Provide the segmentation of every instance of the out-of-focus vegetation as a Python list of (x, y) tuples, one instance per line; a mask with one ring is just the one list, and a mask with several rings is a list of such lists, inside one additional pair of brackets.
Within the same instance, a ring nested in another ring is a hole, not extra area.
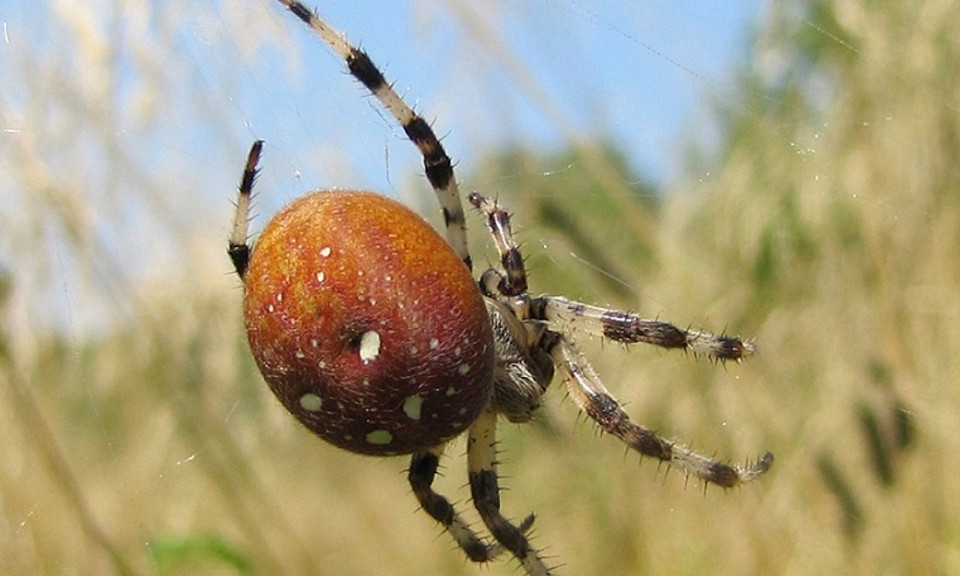
[[(536, 291), (559, 293), (667, 319), (756, 337), (760, 354), (743, 365), (718, 366), (679, 355), (582, 341), (607, 383), (637, 420), (722, 457), (741, 459), (772, 449), (778, 458), (769, 476), (738, 491), (706, 490), (628, 454), (611, 438), (597, 438), (557, 389), (536, 424), (504, 427), (505, 510), (514, 517), (537, 511), (536, 540), (572, 574), (953, 574), (960, 572), (960, 198), (960, 34), (960, 5), (946, 1), (906, 4), (848, 1), (769, 6), (734, 93), (719, 96), (716, 147), (691, 154), (690, 181), (660, 193), (643, 186), (610, 145), (580, 146), (554, 156), (521, 149), (492, 156), (464, 182), (498, 196), (514, 212)], [(246, 348), (239, 311), (241, 292), (223, 252), (230, 213), (226, 201), (240, 169), (246, 139), (209, 152), (212, 166), (238, 161), (231, 180), (215, 183), (178, 171), (176, 159), (145, 165), (123, 143), (170, 133), (160, 95), (179, 78), (176, 66), (154, 59), (158, 49), (175, 41), (181, 14), (165, 13), (147, 26), (131, 6), (104, 37), (89, 37), (79, 9), (59, 32), (57, 58), (46, 60), (29, 51), (12, 56), (0, 100), (0, 191), (0, 567), (3, 574), (513, 574), (514, 563), (471, 566), (416, 506), (404, 479), (405, 460), (376, 460), (345, 454), (310, 437), (267, 395)], [(452, 447), (439, 488), (467, 507), (462, 443)], [(223, 194), (187, 196), (168, 190), (216, 185)], [(198, 88), (195, 115), (217, 114)], [(477, 220), (472, 241), (495, 261)], [(61, 322), (43, 311), (47, 305), (65, 311)], [(128, 99), (137, 89), (155, 98)]]

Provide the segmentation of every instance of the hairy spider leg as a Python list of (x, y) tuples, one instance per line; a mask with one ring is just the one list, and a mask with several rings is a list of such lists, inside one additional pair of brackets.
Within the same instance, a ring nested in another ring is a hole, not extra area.
[[(447, 499), (433, 490), (433, 481), (437, 474), (444, 446), (415, 453), (410, 458), (410, 467), (407, 476), (420, 506), (450, 534), (470, 560), (477, 562), (489, 562), (507, 550), (500, 542), (486, 543), (470, 526)], [(518, 527), (522, 533), (526, 533), (533, 524), (534, 517), (531, 513)]]
[[(696, 453), (672, 440), (663, 439), (651, 430), (632, 422), (629, 416), (607, 390), (586, 358), (561, 330), (577, 329), (624, 343), (641, 342), (667, 348), (682, 348), (720, 360), (739, 360), (755, 351), (752, 344), (733, 337), (717, 336), (706, 332), (683, 330), (664, 322), (644, 320), (630, 313), (580, 303), (562, 297), (546, 296), (531, 298), (525, 294), (526, 276), (522, 259), (512, 232), (508, 215), (498, 204), (477, 193), (470, 193), (469, 202), (486, 215), (488, 227), (498, 248), (506, 275), (490, 269), (481, 277), (481, 288), (493, 298), (498, 290), (502, 302), (513, 310), (520, 319), (528, 322), (546, 322), (558, 330), (547, 330), (536, 342), (553, 357), (554, 362), (565, 374), (570, 395), (580, 409), (606, 432), (612, 434), (638, 452), (675, 466), (685, 473), (707, 482), (729, 487), (751, 481), (768, 470), (773, 463), (773, 455), (767, 452), (754, 462), (743, 466), (729, 465)], [(518, 285), (525, 287), (521, 292), (515, 292)]]
[(506, 275), (498, 284), (497, 289), (500, 294), (506, 296), (518, 296), (527, 292), (527, 280), (523, 259), (511, 228), (509, 214), (499, 206), (497, 202), (489, 199), (476, 192), (468, 194), (468, 201), (485, 216), (488, 229), (492, 235), (499, 252), (503, 269)]
[(690, 351), (696, 355), (702, 355), (721, 361), (732, 360), (738, 362), (754, 353), (755, 348), (752, 342), (725, 335), (716, 335), (703, 331), (683, 329), (662, 321), (644, 319), (630, 312), (608, 309), (571, 300), (563, 297), (545, 295), (530, 299), (529, 318), (546, 321), (556, 326), (563, 326), (569, 329), (578, 329), (590, 334), (603, 337), (623, 344), (644, 343), (666, 348), (678, 348)]
[(344, 35), (331, 27), (315, 13), (296, 0), (277, 0), (318, 34), (345, 62), (350, 73), (374, 95), (401, 126), (409, 139), (414, 143), (423, 156), (426, 176), (434, 190), (442, 210), (447, 241), (469, 269), (473, 268), (468, 248), (465, 218), (458, 187), (451, 160), (429, 124), (404, 102), (365, 52), (351, 44)]
[[(408, 473), (408, 480), (418, 501), (425, 512), (440, 524), (454, 539), (470, 560), (477, 562), (486, 562), (492, 560), (502, 553), (505, 549), (500, 543), (489, 544), (479, 536), (462, 517), (447, 499), (433, 490), (432, 485), (436, 476), (444, 446), (429, 450), (415, 453), (411, 457)], [(530, 528), (528, 523), (524, 530)]]
[(238, 197), (236, 202), (234, 220), (228, 244), (228, 253), (240, 278), (244, 281), (249, 263), (251, 249), (248, 243), (248, 233), (250, 217), (250, 207), (253, 188), (258, 172), (258, 165), (262, 150), (263, 140), (256, 140), (250, 149), (241, 181), (238, 190)]
[(603, 385), (595, 371), (580, 351), (564, 337), (560, 337), (552, 346), (552, 355), (566, 373), (569, 393), (578, 407), (600, 426), (606, 432), (615, 436), (640, 454), (653, 457), (703, 481), (728, 488), (752, 481), (770, 469), (774, 458), (771, 452), (764, 453), (759, 459), (743, 466), (726, 464), (699, 454), (671, 440), (663, 439), (651, 430), (632, 422), (627, 414)]
[[(566, 328), (579, 330), (626, 344), (644, 343), (666, 348), (681, 348), (719, 360), (739, 361), (755, 352), (754, 343), (725, 335), (716, 335), (703, 331), (681, 329), (666, 322), (644, 319), (630, 312), (614, 310), (582, 303), (558, 296), (525, 297), (522, 319), (539, 320)], [(487, 273), (480, 283), (489, 297), (498, 295), (510, 297), (526, 295), (527, 281), (523, 260), (511, 228), (509, 214), (495, 201), (473, 192), (467, 198), (485, 217), (487, 226), (497, 247), (505, 275)]]
[(519, 525), (515, 525), (505, 518), (500, 511), (499, 487), (497, 474), (496, 435), (497, 413), (489, 409), (481, 414), (470, 428), (468, 436), (468, 452), (469, 482), (473, 501), (484, 523), (494, 538), (515, 556), (528, 576), (550, 576), (551, 572), (538, 551), (530, 543), (526, 533), (534, 522), (534, 514), (527, 516)]

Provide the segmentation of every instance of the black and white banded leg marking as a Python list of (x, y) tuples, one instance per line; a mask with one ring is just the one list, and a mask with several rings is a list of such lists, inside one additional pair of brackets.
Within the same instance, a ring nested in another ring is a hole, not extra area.
[(535, 520), (534, 514), (529, 515), (518, 525), (514, 525), (501, 514), (496, 453), (496, 435), (497, 413), (487, 409), (483, 412), (469, 429), (467, 454), (469, 471), (469, 480), (473, 502), (484, 523), (496, 541), (513, 554), (520, 563), (528, 576), (550, 576), (551, 572), (538, 551), (532, 547), (526, 534)]
[(509, 214), (495, 201), (474, 192), (468, 195), (468, 201), (486, 216), (486, 224), (494, 240), (499, 252), (503, 269), (506, 274), (497, 287), (500, 294), (506, 296), (518, 296), (526, 293), (528, 288), (526, 274), (522, 256), (512, 232)]
[(754, 344), (736, 337), (717, 335), (702, 331), (680, 329), (666, 322), (644, 319), (630, 312), (614, 310), (582, 303), (556, 296), (541, 296), (530, 300), (529, 314), (532, 319), (547, 321), (553, 325), (581, 331), (625, 344), (644, 343), (666, 348), (680, 348), (721, 361), (730, 360), (739, 361), (755, 352)]
[[(679, 348), (720, 360), (740, 360), (754, 353), (753, 343), (738, 338), (701, 331), (680, 329), (666, 322), (643, 319), (633, 313), (609, 309), (573, 301), (563, 297), (546, 295), (533, 298), (523, 298), (523, 302), (512, 302), (512, 307), (521, 319), (542, 320), (564, 328), (577, 329), (625, 344), (644, 343), (667, 348)], [(512, 231), (509, 214), (495, 201), (474, 192), (467, 199), (486, 216), (486, 223), (498, 249), (505, 275), (495, 271), (486, 271), (481, 280), (481, 286), (488, 296), (521, 296), (527, 293), (527, 280), (523, 259)]]
[(252, 192), (258, 171), (258, 166), (263, 144), (263, 140), (256, 140), (251, 147), (239, 187), (233, 224), (228, 244), (228, 253), (241, 280), (244, 280), (249, 262), (251, 249), (248, 243), (248, 235), (250, 215), (250, 206), (252, 198)]
[(552, 345), (551, 354), (559, 366), (566, 372), (568, 392), (580, 409), (599, 425), (604, 431), (617, 437), (631, 448), (643, 455), (653, 457), (703, 481), (725, 487), (732, 487), (754, 480), (768, 470), (773, 462), (773, 455), (768, 451), (754, 462), (741, 466), (722, 463), (697, 453), (671, 440), (663, 439), (651, 430), (632, 422), (627, 414), (602, 384), (596, 372), (578, 349), (561, 335)]
[(443, 447), (412, 454), (408, 474), (408, 480), (421, 507), (451, 535), (470, 560), (477, 562), (486, 562), (492, 560), (504, 551), (503, 546), (498, 543), (491, 544), (484, 541), (456, 511), (453, 505), (445, 498), (431, 488), (436, 476)]
[(424, 159), (425, 173), (435, 192), (442, 209), (447, 241), (468, 267), (473, 269), (467, 243), (465, 217), (451, 160), (428, 123), (404, 102), (365, 52), (352, 45), (342, 34), (331, 27), (314, 12), (306, 8), (302, 3), (292, 0), (278, 0), (319, 35), (346, 63), (350, 73), (374, 95), (401, 126), (409, 139), (417, 146)]

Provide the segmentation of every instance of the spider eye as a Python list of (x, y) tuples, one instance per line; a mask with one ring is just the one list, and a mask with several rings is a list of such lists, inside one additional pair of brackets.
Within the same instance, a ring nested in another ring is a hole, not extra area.
[(492, 392), (494, 359), (493, 337), (483, 300), (465, 265), (434, 229), (403, 205), (375, 194), (352, 191), (321, 191), (296, 200), (277, 214), (264, 230), (252, 254), (245, 278), (245, 323), (252, 352), (267, 383), (284, 406), (310, 430), (327, 441), (353, 452), (380, 455), (407, 453), (436, 446), (464, 431), (485, 407)]

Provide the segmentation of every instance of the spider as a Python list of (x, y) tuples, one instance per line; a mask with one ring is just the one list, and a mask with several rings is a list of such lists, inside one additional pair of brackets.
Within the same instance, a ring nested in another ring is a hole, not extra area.
[[(705, 482), (729, 488), (756, 479), (773, 465), (771, 452), (740, 467), (708, 458), (631, 421), (572, 340), (571, 331), (577, 330), (626, 344), (639, 343), (682, 349), (720, 361), (738, 361), (754, 352), (753, 343), (734, 337), (681, 329), (670, 324), (554, 296), (529, 294), (523, 260), (512, 232), (509, 215), (496, 201), (473, 192), (466, 199), (482, 216), (497, 245), (502, 269), (488, 269), (474, 281), (467, 243), (465, 216), (451, 162), (431, 127), (402, 100), (368, 56), (297, 0), (278, 0), (318, 34), (345, 61), (349, 72), (379, 100), (422, 153), (426, 175), (442, 207), (446, 238), (402, 204), (370, 192), (334, 189), (314, 192), (289, 204), (267, 224), (254, 247), (247, 242), (250, 202), (263, 144), (259, 139), (251, 146), (241, 181), (228, 252), (244, 287), (244, 318), (250, 347), (263, 377), (283, 406), (314, 434), (343, 449), (372, 456), (409, 455), (408, 481), (422, 509), (447, 531), (470, 560), (484, 563), (508, 551), (530, 576), (554, 573), (528, 538), (534, 514), (515, 524), (500, 512), (496, 428), (499, 416), (516, 423), (529, 422), (558, 372), (576, 406), (601, 428), (633, 449)], [(492, 540), (476, 531), (446, 498), (432, 488), (445, 445), (467, 431), (468, 478), (473, 503)]]

